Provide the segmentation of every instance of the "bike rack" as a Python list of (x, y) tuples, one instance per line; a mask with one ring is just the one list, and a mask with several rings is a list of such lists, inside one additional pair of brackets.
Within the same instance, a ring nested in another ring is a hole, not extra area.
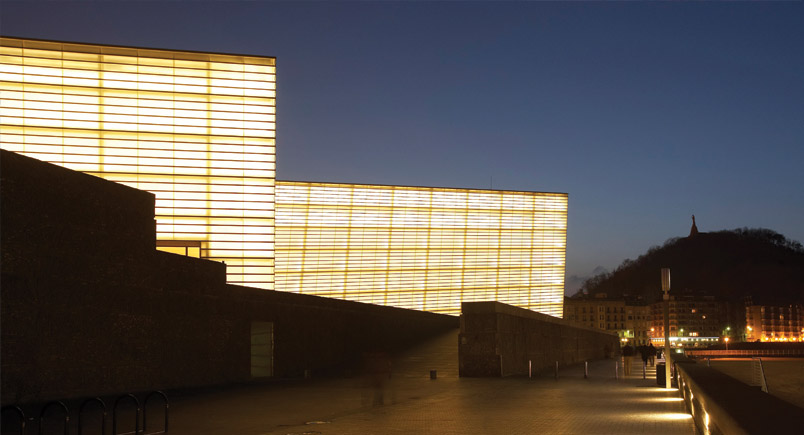
[(106, 420), (107, 414), (107, 409), (105, 403), (98, 397), (87, 399), (80, 405), (79, 411), (78, 418), (78, 435), (82, 435), (83, 431), (82, 418), (84, 414), (84, 410), (86, 406), (93, 402), (96, 402), (100, 404), (102, 410), (101, 429), (101, 435), (105, 435)]
[[(161, 391), (154, 391), (149, 394), (145, 397), (143, 404), (143, 426), (142, 435), (150, 435), (163, 434), (168, 432), (169, 403), (168, 399), (166, 394)], [(147, 432), (147, 417), (148, 403), (150, 399), (155, 396), (161, 396), (164, 402), (164, 425), (162, 431), (151, 432)]]
[[(141, 405), (135, 394), (127, 394), (117, 397), (114, 403), (112, 421), (112, 435), (152, 435), (167, 434), (169, 427), (169, 401), (167, 395), (161, 391), (152, 391), (145, 398)], [(108, 413), (106, 403), (99, 397), (85, 399), (79, 406), (77, 428), (78, 435), (83, 435), (85, 418), (90, 413), (86, 410), (92, 404), (97, 404), (101, 413), (100, 431), (101, 435), (106, 435), (106, 424)], [(70, 410), (62, 401), (52, 401), (45, 404), (39, 413), (38, 422), (38, 434), (43, 435), (47, 412), (53, 407), (59, 408), (63, 414), (63, 435), (69, 435)], [(147, 416), (148, 404), (159, 396), (164, 403), (164, 424), (162, 429), (152, 432), (147, 431), (148, 418)], [(127, 400), (131, 401), (135, 404), (134, 430), (129, 432), (118, 432), (118, 410), (122, 402)], [(19, 435), (26, 435), (26, 415), (19, 406), (9, 405), (0, 408), (0, 414), (14, 413), (17, 417)], [(140, 430), (140, 414), (142, 414), (142, 430)]]
[[(117, 398), (114, 405), (113, 410), (113, 428), (112, 435), (135, 435), (139, 434), (139, 426), (140, 404), (137, 398), (132, 394), (127, 394)], [(129, 398), (133, 400), (136, 406), (135, 421), (135, 428), (133, 432), (117, 433), (117, 414), (118, 406), (122, 400), (126, 399)]]
[(39, 435), (43, 435), (43, 422), (45, 414), (49, 408), (53, 406), (57, 406), (61, 408), (64, 412), (63, 429), (63, 435), (69, 435), (69, 411), (67, 407), (63, 402), (59, 401), (51, 401), (46, 404), (42, 409), (39, 416), (39, 429), (38, 431)]
[(19, 434), (24, 435), (25, 431), (25, 427), (26, 419), (25, 415), (21, 408), (17, 406), (5, 406), (0, 409), (0, 414), (6, 413), (8, 411), (14, 411), (17, 415), (19, 422)]

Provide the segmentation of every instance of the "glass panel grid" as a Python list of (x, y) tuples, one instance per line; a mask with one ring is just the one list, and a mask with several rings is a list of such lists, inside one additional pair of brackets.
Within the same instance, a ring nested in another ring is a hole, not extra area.
[(0, 43), (0, 147), (148, 191), (156, 195), (157, 239), (204, 241), (200, 257), (227, 263), (228, 282), (273, 290), (274, 242), (275, 117), (275, 58), (142, 49), (1, 38)]
[(497, 301), (561, 317), (563, 301), (567, 212), (567, 194), (316, 183), (278, 181), (276, 193), (276, 289), (286, 291), (458, 315), (461, 301)]

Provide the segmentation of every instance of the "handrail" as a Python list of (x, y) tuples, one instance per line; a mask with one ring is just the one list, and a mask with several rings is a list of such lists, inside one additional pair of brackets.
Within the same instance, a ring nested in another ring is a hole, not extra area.
[(761, 356), (804, 356), (804, 349), (771, 349), (759, 350), (755, 349), (745, 350), (694, 350), (690, 349), (685, 351), (685, 354), (689, 356)]
[(59, 401), (51, 401), (46, 404), (42, 409), (39, 416), (39, 429), (38, 431), (39, 435), (43, 435), (43, 429), (44, 427), (43, 422), (46, 411), (51, 407), (55, 405), (60, 407), (64, 411), (63, 430), (64, 435), (68, 435), (69, 431), (69, 410), (63, 402)]
[(79, 408), (78, 421), (78, 435), (83, 435), (83, 426), (82, 421), (85, 407), (91, 403), (96, 402), (100, 404), (102, 410), (101, 429), (101, 435), (105, 435), (106, 420), (107, 414), (107, 409), (105, 403), (98, 397), (87, 399), (82, 402)]
[[(130, 434), (137, 435), (139, 432), (140, 403), (138, 400), (133, 394), (128, 394), (120, 396), (116, 400), (113, 409), (113, 428), (112, 435), (128, 435)], [(117, 411), (119, 403), (123, 400), (128, 398), (132, 399), (136, 405), (135, 422), (135, 428), (133, 432), (117, 433)]]
[(10, 406), (5, 406), (0, 409), (0, 415), (8, 410), (13, 411), (17, 414), (19, 422), (19, 431), (20, 435), (24, 435), (25, 431), (26, 418), (24, 413), (21, 408), (17, 406), (13, 406), (9, 405)]
[[(164, 392), (160, 391), (154, 391), (149, 394), (145, 397), (143, 404), (143, 435), (152, 435), (166, 433), (168, 432), (169, 410), (169, 402), (167, 396)], [(152, 432), (147, 432), (147, 406), (150, 399), (157, 395), (161, 396), (164, 402), (164, 426), (162, 431)]]

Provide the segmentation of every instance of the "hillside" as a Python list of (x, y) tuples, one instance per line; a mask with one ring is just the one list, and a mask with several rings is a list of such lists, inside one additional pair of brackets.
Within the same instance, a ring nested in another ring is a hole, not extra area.
[(804, 249), (801, 244), (771, 230), (770, 229), (739, 229), (697, 234), (691, 237), (669, 239), (662, 247), (652, 247), (644, 254), (635, 260), (625, 260), (614, 272), (598, 275), (586, 281), (580, 291), (590, 294), (605, 293), (610, 297), (619, 297), (624, 295), (639, 296), (649, 302), (660, 300), (660, 269), (668, 266), (671, 270), (671, 293), (689, 293), (701, 295), (711, 295), (734, 302), (742, 302), (745, 296), (752, 296), (754, 302), (764, 304), (787, 304), (795, 302), (804, 303)]

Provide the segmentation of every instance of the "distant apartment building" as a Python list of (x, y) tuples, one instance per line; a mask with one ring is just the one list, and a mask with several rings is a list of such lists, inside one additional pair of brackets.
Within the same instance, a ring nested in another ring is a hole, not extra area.
[(570, 298), (565, 298), (564, 307), (564, 315), (565, 319), (583, 326), (615, 332), (620, 336), (622, 342), (627, 342), (632, 345), (641, 345), (648, 344), (650, 340), (649, 330), (650, 326), (650, 307), (637, 301), (630, 301), (624, 298), (607, 298), (605, 294), (599, 294), (598, 297)]
[(746, 341), (774, 342), (793, 342), (804, 341), (804, 307), (799, 303), (785, 306), (755, 305), (746, 305)]
[[(669, 303), (669, 335), (672, 345), (689, 347), (708, 346), (716, 343), (724, 337), (738, 334), (737, 325), (732, 325), (729, 304), (709, 296), (700, 297), (692, 296), (671, 296)], [(652, 334), (652, 340), (655, 345), (664, 345), (664, 325), (663, 302), (658, 302), (650, 306), (652, 320), (650, 329)]]

